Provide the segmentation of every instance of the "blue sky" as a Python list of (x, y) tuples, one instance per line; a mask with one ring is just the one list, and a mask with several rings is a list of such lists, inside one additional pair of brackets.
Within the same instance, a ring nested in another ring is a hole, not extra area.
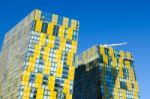
[(0, 46), (2, 45), (3, 39), (6, 32), (30, 12), (34, 9), (39, 9), (64, 16), (74, 18), (80, 20), (79, 44), (78, 49), (78, 53), (79, 53), (88, 48), (96, 44), (113, 43), (128, 42), (128, 45), (119, 47), (115, 47), (115, 49), (120, 49), (130, 51), (134, 54), (136, 69), (137, 78), (139, 82), (141, 99), (148, 99), (150, 90), (150, 81), (149, 77), (150, 73), (149, 59), (150, 55), (150, 43), (149, 45), (150, 39), (150, 0), (1, 0), (0, 3)]

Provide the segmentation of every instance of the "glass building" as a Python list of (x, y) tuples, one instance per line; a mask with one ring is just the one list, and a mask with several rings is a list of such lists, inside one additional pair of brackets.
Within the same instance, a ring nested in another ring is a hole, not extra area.
[(26, 17), (8, 32), (5, 36), (4, 41), (0, 55), (0, 99), (72, 99), (73, 87), (74, 76), (75, 66), (75, 53), (76, 55), (78, 37), (79, 23), (77, 20), (71, 19), (64, 17), (59, 16), (55, 14), (52, 14), (38, 10), (34, 10)]
[(103, 45), (97, 45), (85, 51), (76, 58), (77, 68), (76, 66), (75, 74), (73, 99), (139, 99), (139, 92), (138, 83), (136, 78), (134, 61), (133, 59), (133, 55), (129, 52), (127, 52), (115, 50), (111, 47), (106, 47)]

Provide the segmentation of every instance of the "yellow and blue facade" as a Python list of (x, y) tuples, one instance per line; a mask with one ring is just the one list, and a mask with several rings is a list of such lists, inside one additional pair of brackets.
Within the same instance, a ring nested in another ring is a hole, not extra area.
[(0, 55), (0, 99), (73, 99), (135, 99), (139, 99), (139, 92), (138, 83), (136, 78), (134, 61), (133, 56), (130, 52), (121, 51), (115, 50), (111, 47), (107, 47), (102, 45), (96, 45), (89, 49), (85, 51), (80, 55), (76, 57), (76, 54), (78, 41), (79, 21), (65, 17), (59, 16), (55, 14), (51, 14), (40, 10), (34, 10), (6, 34)]
[(72, 99), (73, 89), (74, 76), (75, 66), (75, 56), (77, 49), (78, 35), (79, 25), (79, 21), (65, 17), (62, 17), (55, 14), (51, 14), (40, 10), (34, 10), (25, 18), (18, 24), (6, 34), (3, 46), (1, 53), (0, 72), (0, 97), (3, 99)]
[(97, 45), (80, 54), (76, 59), (77, 66), (75, 72), (74, 90), (73, 99), (139, 99), (139, 92), (138, 83), (136, 78), (134, 61), (133, 56), (130, 52), (127, 52), (120, 50), (121, 51), (115, 50), (111, 47), (106, 47), (102, 45)]

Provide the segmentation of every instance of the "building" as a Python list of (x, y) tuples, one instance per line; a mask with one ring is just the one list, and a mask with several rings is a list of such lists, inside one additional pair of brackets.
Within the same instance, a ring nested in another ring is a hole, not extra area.
[(85, 51), (77, 57), (77, 66), (75, 72), (74, 88), (73, 99), (139, 99), (139, 92), (138, 83), (136, 78), (134, 61), (133, 59), (133, 55), (129, 52), (127, 52), (115, 50), (111, 47), (107, 47), (103, 45), (97, 45)]
[(57, 99), (72, 99), (73, 87), (75, 64), (75, 53), (76, 55), (78, 37), (79, 23), (77, 20), (71, 19), (64, 17), (59, 16), (55, 14), (52, 14), (38, 10), (34, 10), (26, 17), (8, 32), (5, 36), (0, 57), (0, 99)]

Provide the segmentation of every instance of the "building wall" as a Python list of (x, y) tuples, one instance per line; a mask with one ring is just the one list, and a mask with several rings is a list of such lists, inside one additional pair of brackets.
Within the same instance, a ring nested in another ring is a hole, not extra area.
[(1, 54), (0, 65), (0, 96), (2, 96), (6, 99), (13, 99), (10, 97), (15, 97), (17, 94), (19, 86), (21, 82), (21, 76), (23, 72), (23, 69), (25, 58), (27, 51), (29, 42), (29, 38), (32, 27), (33, 19), (34, 15), (33, 11), (13, 28), (9, 31), (6, 33), (2, 48)]
[[(138, 99), (139, 97), (139, 92), (138, 85), (134, 68), (134, 62), (132, 54), (130, 52), (118, 51), (110, 47), (108, 48), (106, 48), (102, 46), (97, 46), (94, 48), (99, 50), (98, 51), (99, 56), (97, 59), (96, 57), (92, 60), (86, 63), (85, 64), (84, 60), (89, 60), (88, 57), (88, 56), (92, 55), (93, 52), (90, 50), (84, 52), (87, 52), (80, 55), (82, 60), (76, 70), (75, 74), (74, 91), (74, 99), (92, 99), (94, 98), (79, 97), (79, 93), (87, 94), (86, 93), (86, 89), (88, 92), (90, 88), (91, 95), (93, 90), (96, 90), (95, 96), (97, 96), (96, 99), (121, 99)], [(92, 88), (92, 86), (89, 82), (93, 79), (90, 78), (97, 77), (96, 83), (97, 89), (97, 91), (96, 88)], [(94, 68), (96, 68), (95, 72), (97, 73), (93, 74), (93, 77), (89, 75), (85, 76), (84, 74), (91, 73), (91, 75)], [(85, 88), (83, 89), (80, 88), (83, 83), (84, 82), (88, 82), (85, 84), (87, 84)], [(85, 66), (85, 68), (79, 69), (83, 66), (80, 64), (84, 64)], [(83, 74), (80, 73), (84, 72), (83, 73)], [(85, 92), (83, 91), (84, 89), (85, 91)]]
[[(14, 96), (11, 92), (10, 97), (6, 97), (4, 93), (2, 94), (3, 98), (7, 98), (12, 99), (12, 97), (20, 99), (36, 98), (37, 99), (64, 99), (62, 98), (71, 99), (72, 97), (73, 87), (74, 73), (74, 69), (75, 55), (77, 48), (78, 32), (79, 26), (79, 22), (75, 20), (67, 19), (69, 18), (59, 16), (55, 14), (52, 14), (38, 10), (34, 10), (32, 13), (34, 15), (32, 19), (31, 31), (29, 33), (29, 37), (28, 41), (27, 46), (24, 46), (24, 50), (26, 50), (26, 53), (24, 58), (23, 59), (23, 67), (21, 64), (20, 66), (24, 70), (19, 74), (22, 74), (20, 79), (19, 82), (19, 88), (16, 88), (17, 92)], [(11, 49), (14, 51), (17, 49), (13, 48)], [(18, 56), (14, 56), (15, 59)], [(4, 61), (5, 64), (5, 59), (1, 61)], [(3, 56), (6, 57), (6, 55)], [(22, 60), (21, 57), (20, 60)]]
[[(87, 65), (80, 65), (75, 71), (75, 77), (74, 88), (73, 99), (101, 99), (101, 94), (98, 92), (100, 91), (99, 88), (99, 84), (100, 84), (98, 80), (99, 75), (98, 66), (95, 66), (89, 70), (86, 69), (88, 68)], [(92, 63), (95, 61), (90, 62)]]

